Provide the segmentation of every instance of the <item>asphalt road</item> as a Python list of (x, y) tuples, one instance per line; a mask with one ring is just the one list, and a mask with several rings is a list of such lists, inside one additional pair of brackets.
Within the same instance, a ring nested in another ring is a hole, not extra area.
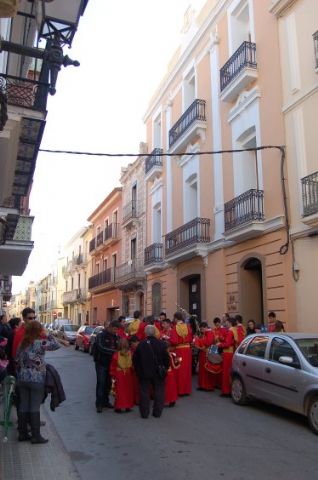
[(192, 396), (179, 399), (174, 408), (165, 409), (161, 418), (140, 419), (137, 407), (130, 413), (116, 414), (111, 410), (104, 410), (102, 414), (97, 414), (94, 406), (95, 396), (95, 372), (92, 357), (71, 347), (62, 347), (59, 351), (47, 354), (47, 360), (57, 368), (61, 375), (67, 399), (54, 413), (50, 411), (50, 416), (81, 477), (86, 480), (145, 480), (149, 478), (153, 480), (213, 480), (217, 479), (236, 480), (305, 480), (317, 478), (317, 452), (318, 438), (308, 428), (306, 418), (259, 402), (243, 407), (235, 406), (230, 399), (219, 398), (219, 392), (209, 393), (194, 390)]

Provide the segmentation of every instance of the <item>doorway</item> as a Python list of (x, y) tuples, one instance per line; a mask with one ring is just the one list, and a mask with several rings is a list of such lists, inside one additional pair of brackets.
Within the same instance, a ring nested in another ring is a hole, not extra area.
[(262, 263), (258, 258), (252, 257), (243, 262), (240, 268), (240, 312), (246, 322), (251, 319), (255, 321), (257, 325), (264, 325), (264, 305), (263, 274)]

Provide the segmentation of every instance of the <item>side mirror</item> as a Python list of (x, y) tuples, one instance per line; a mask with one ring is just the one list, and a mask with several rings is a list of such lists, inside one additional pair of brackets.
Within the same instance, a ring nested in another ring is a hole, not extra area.
[(279, 358), (279, 363), (290, 366), (296, 368), (300, 368), (299, 362), (294, 360), (291, 356), (282, 356), (280, 357)]

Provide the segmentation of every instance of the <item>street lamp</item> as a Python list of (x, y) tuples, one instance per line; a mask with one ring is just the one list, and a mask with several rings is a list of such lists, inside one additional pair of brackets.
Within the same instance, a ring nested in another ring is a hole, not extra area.
[(38, 28), (39, 38), (50, 39), (55, 39), (58, 37), (61, 45), (66, 45), (71, 46), (72, 41), (78, 26), (80, 16), (82, 15), (89, 0), (32, 0), (35, 4), (35, 14)]

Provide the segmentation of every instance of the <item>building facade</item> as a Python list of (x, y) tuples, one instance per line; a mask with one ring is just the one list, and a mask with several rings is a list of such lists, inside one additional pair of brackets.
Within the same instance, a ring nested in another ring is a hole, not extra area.
[(68, 319), (71, 323), (80, 325), (90, 321), (90, 295), (88, 287), (88, 281), (90, 274), (90, 261), (89, 246), (92, 236), (92, 229), (90, 226), (83, 228), (75, 234), (65, 247), (64, 262), (62, 270), (64, 278), (64, 288), (62, 289), (63, 317)]
[(91, 275), (88, 281), (88, 286), (91, 297), (91, 317), (92, 323), (102, 325), (105, 323), (118, 318), (121, 307), (121, 293), (116, 284), (116, 270), (120, 260), (121, 256), (122, 234), (121, 230), (122, 212), (122, 188), (116, 187), (112, 191), (87, 219), (92, 225), (92, 238), (89, 245), (89, 250), (91, 257)]
[(317, 332), (316, 309), (314, 302), (316, 292), (318, 265), (318, 139), (316, 132), (316, 117), (318, 110), (318, 24), (317, 3), (309, 0), (273, 0), (270, 11), (278, 21), (283, 94), (282, 105), (286, 135), (286, 150), (288, 170), (289, 197), (290, 203), (290, 228), (293, 257), (293, 273), (296, 291), (297, 331)]
[[(208, 0), (198, 14), (190, 8), (186, 12), (182, 35), (182, 42), (169, 65), (168, 71), (151, 101), (145, 117), (150, 155), (145, 161), (147, 212), (147, 231), (145, 255), (145, 266), (147, 273), (147, 312), (163, 309), (171, 315), (178, 305), (202, 319), (210, 321), (225, 312), (242, 314), (245, 320), (252, 318), (259, 324), (266, 323), (268, 312), (272, 310), (292, 329), (296, 323), (293, 296), (292, 261), (286, 213), (284, 169), (281, 149), (256, 149), (268, 145), (280, 146), (285, 144), (281, 90), (280, 63), (277, 22), (269, 11), (270, 1), (240, 0)], [(205, 154), (201, 152), (224, 152)]]

